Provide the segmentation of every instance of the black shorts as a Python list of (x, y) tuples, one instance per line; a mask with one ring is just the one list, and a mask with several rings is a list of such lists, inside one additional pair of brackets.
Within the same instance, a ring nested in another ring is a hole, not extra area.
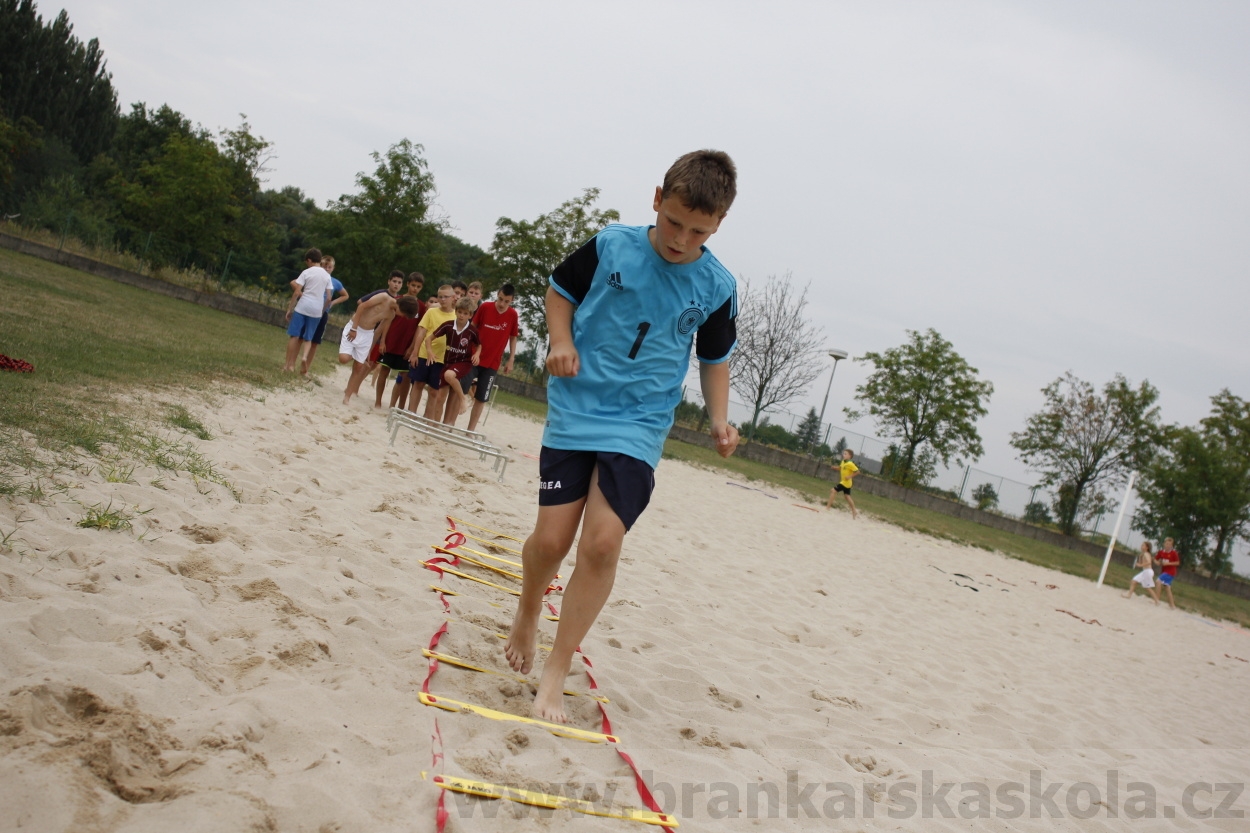
[(430, 362), (426, 359), (418, 359), (417, 363), (409, 372), (410, 381), (415, 384), (420, 383), (434, 390), (440, 389), (443, 383), (442, 379), (444, 364), (440, 362)]
[(389, 369), (404, 372), (410, 370), (410, 365), (404, 355), (396, 353), (383, 353), (379, 358), (379, 363)]
[(852, 488), (844, 486), (840, 483), (835, 485), (834, 490), (835, 492), (839, 492), (849, 496), (852, 492)]
[(540, 477), (539, 506), (563, 505), (585, 498), (588, 494), (593, 471), (598, 466), (598, 483), (600, 491), (628, 531), (648, 505), (654, 486), (654, 471), (648, 464), (631, 456), (613, 452), (573, 451), (543, 447), (540, 452)]
[(316, 327), (312, 337), (311, 342), (318, 345), (322, 343), (324, 334), (328, 321), (328, 312), (324, 313)]
[(474, 366), (470, 373), (460, 379), (462, 390), (467, 396), (473, 384), (477, 383), (477, 389), (474, 397), (476, 401), (487, 403), (498, 370), (479, 366)]

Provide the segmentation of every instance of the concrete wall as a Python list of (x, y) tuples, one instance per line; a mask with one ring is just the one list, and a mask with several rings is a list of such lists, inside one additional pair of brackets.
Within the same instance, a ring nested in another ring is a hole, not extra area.
[[(262, 304), (223, 293), (202, 292), (123, 269), (82, 256), (0, 232), (0, 246), (18, 252), (114, 281), (279, 327), (285, 328), (285, 312)], [(337, 344), (341, 337), (341, 327), (328, 323), (324, 336), (325, 343)]]

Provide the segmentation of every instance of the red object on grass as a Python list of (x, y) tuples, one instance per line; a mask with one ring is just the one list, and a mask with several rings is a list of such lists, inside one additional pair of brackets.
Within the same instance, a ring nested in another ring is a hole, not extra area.
[(4, 370), (18, 372), (33, 372), (35, 368), (29, 363), (19, 359), (15, 359), (2, 354), (0, 354), (0, 370)]

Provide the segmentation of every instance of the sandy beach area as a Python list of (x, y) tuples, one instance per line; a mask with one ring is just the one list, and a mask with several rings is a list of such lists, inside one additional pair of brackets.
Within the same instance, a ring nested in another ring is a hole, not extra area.
[[(534, 521), (541, 423), (495, 409), (482, 430), (514, 456), (503, 482), (474, 453), (404, 430), (391, 448), (383, 414), (361, 401), (340, 405), (345, 370), (318, 386), (287, 392), (191, 395), (182, 402), (215, 436), (195, 443), (237, 490), (139, 467), (128, 482), (107, 482), (98, 469), (73, 475), (73, 488), (40, 504), (0, 500), (0, 536), (15, 530), (0, 559), (0, 831), (274, 831), (339, 833), (436, 830), (441, 775), (587, 800), (606, 813), (644, 807), (623, 750), (680, 830), (1138, 830), (1249, 830), (1250, 721), (1250, 633), (1001, 556), (820, 507), (784, 490), (672, 461), (661, 464), (651, 506), (628, 536), (613, 597), (582, 647), (605, 705), (585, 696), (565, 698), (573, 728), (601, 734), (606, 712), (616, 744), (561, 737), (540, 725), (434, 708), (419, 700), (431, 666), (423, 651), (446, 623), (436, 650), (498, 674), (440, 664), (427, 683), (431, 695), (506, 713), (526, 715), (533, 685), (512, 678), (501, 653), (517, 581), (464, 562), (453, 568), (499, 586), (432, 571), (422, 565), (447, 538), (447, 515), (478, 525), (461, 546), (504, 559)], [(631, 821), (445, 793), (448, 831), (618, 831), (659, 829)], [(129, 532), (78, 528), (86, 506), (110, 504), (137, 512)], [(570, 691), (590, 690), (584, 667), (569, 677)]]

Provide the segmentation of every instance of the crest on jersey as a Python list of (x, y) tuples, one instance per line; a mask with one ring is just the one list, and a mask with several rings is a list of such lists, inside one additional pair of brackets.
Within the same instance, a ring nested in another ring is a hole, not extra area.
[(689, 307), (681, 315), (679, 319), (678, 328), (679, 333), (684, 336), (690, 334), (703, 320), (704, 316), (703, 311), (696, 307)]

